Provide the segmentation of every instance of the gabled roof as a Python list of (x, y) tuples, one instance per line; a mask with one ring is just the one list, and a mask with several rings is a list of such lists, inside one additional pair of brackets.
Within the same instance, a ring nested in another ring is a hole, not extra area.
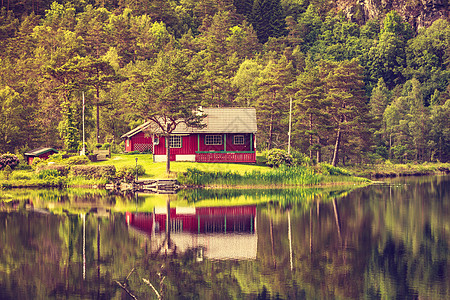
[[(179, 124), (172, 134), (203, 133), (256, 133), (257, 129), (256, 113), (256, 109), (250, 107), (248, 108), (205, 108), (201, 111), (206, 116), (203, 121), (206, 126), (203, 128), (196, 128), (188, 127), (184, 124)], [(122, 135), (122, 138), (128, 138), (142, 131), (146, 131), (150, 133), (161, 133), (161, 129), (157, 125), (150, 121), (149, 121)]]
[(121, 138), (129, 138), (133, 136), (142, 131), (151, 125), (151, 122), (148, 121), (131, 130), (121, 136)]
[(40, 147), (42, 148), (37, 148), (30, 151), (26, 153), (23, 154), (26, 156), (38, 156), (51, 151), (57, 153), (58, 153), (58, 150), (52, 148), (44, 147)]

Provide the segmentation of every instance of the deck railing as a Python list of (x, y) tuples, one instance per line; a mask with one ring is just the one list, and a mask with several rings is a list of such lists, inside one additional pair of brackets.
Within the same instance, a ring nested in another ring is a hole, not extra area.
[(250, 163), (256, 163), (256, 153), (252, 151), (244, 152), (229, 152), (218, 151), (214, 152), (196, 152), (196, 162), (223, 162)]

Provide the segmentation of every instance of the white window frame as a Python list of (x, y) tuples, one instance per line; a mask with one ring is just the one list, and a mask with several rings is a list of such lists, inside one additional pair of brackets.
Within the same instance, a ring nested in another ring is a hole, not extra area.
[(233, 138), (233, 144), (236, 145), (245, 145), (245, 136), (243, 135), (234, 135)]
[(218, 134), (219, 135), (205, 135), (205, 140), (204, 138), (205, 145), (222, 145), (223, 143), (223, 136)]
[(170, 136), (169, 141), (169, 147), (172, 148), (182, 148), (182, 136), (176, 135), (172, 136)]

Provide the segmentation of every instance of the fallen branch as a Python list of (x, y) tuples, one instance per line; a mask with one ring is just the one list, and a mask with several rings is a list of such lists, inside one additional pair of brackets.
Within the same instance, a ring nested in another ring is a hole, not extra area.
[(134, 271), (135, 270), (134, 266), (133, 268), (127, 276), (125, 280), (126, 282), (128, 279)]
[(143, 283), (145, 283), (151, 287), (155, 293), (158, 299), (162, 299), (160, 294), (159, 293), (149, 280), (148, 280), (144, 278), (141, 279), (145, 282)]
[(133, 299), (137, 300), (137, 299), (127, 288), (125, 284), (121, 284), (120, 282), (116, 280), (115, 282), (130, 295)]

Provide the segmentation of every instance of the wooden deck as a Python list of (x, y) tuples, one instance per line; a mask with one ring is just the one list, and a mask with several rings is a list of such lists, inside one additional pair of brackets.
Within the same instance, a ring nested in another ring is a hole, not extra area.
[(252, 151), (253, 152), (225, 152), (219, 151), (221, 152), (197, 152), (195, 160), (198, 162), (212, 163), (216, 162), (233, 163), (233, 162), (238, 163), (256, 163), (256, 153)]

